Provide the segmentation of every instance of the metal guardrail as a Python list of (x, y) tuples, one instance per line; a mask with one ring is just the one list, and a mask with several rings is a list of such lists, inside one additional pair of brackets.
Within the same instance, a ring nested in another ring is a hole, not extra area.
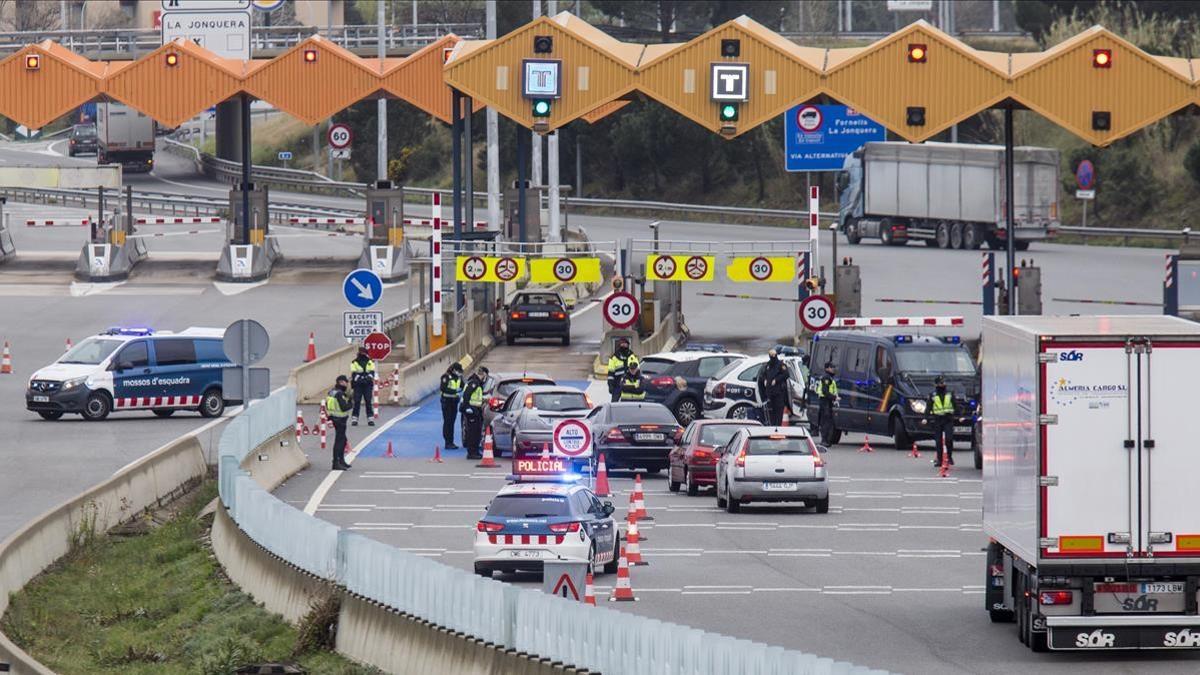
[(1141, 228), (1124, 228), (1061, 226), (1056, 229), (1058, 233), (1087, 238), (1121, 238), (1126, 246), (1132, 238), (1162, 239), (1187, 243), (1193, 234), (1191, 227), (1185, 227), (1177, 230)]

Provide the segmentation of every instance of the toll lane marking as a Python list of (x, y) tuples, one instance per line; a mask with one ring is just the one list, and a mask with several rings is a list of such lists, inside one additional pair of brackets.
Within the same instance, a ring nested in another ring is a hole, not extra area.
[[(304, 508), (304, 513), (308, 515), (314, 515), (335, 483), (345, 472), (331, 470), (322, 481)], [(410, 407), (392, 418), (379, 427), (356, 446), (345, 457), (347, 463), (352, 464), (358, 453), (372, 442), (378, 436), (419, 409), (415, 407)]]

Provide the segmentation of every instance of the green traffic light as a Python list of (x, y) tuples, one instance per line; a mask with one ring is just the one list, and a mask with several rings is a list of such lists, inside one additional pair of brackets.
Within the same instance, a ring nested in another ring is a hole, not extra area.
[(537, 117), (546, 117), (550, 115), (551, 105), (549, 101), (545, 100), (535, 100), (533, 104), (533, 115)]
[(736, 105), (732, 104), (723, 104), (720, 109), (720, 117), (722, 121), (736, 121), (738, 118), (738, 110)]

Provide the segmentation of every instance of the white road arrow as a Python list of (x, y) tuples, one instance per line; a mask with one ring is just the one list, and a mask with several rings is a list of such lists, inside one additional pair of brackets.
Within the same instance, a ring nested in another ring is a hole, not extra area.
[(359, 297), (369, 301), (374, 299), (372, 288), (369, 285), (365, 286), (355, 278), (351, 277), (350, 282), (357, 288)]

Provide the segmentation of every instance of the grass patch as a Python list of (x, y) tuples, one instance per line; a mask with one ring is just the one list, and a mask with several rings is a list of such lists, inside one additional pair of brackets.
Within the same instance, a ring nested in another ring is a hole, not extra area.
[(327, 650), (329, 643), (316, 626), (328, 626), (330, 607), (318, 603), (306, 623), (304, 635), (261, 607), (226, 580), (207, 542), (211, 517), (196, 518), (201, 509), (216, 496), (216, 483), (208, 480), (178, 503), (172, 519), (140, 536), (124, 537), (112, 536), (78, 540), (69, 554), (13, 597), (8, 612), (0, 622), (3, 631), (19, 645), (50, 668), (65, 675), (101, 673), (214, 675), (232, 673), (242, 665), (269, 661), (294, 662), (309, 673), (357, 674), (378, 672), (357, 665)]

